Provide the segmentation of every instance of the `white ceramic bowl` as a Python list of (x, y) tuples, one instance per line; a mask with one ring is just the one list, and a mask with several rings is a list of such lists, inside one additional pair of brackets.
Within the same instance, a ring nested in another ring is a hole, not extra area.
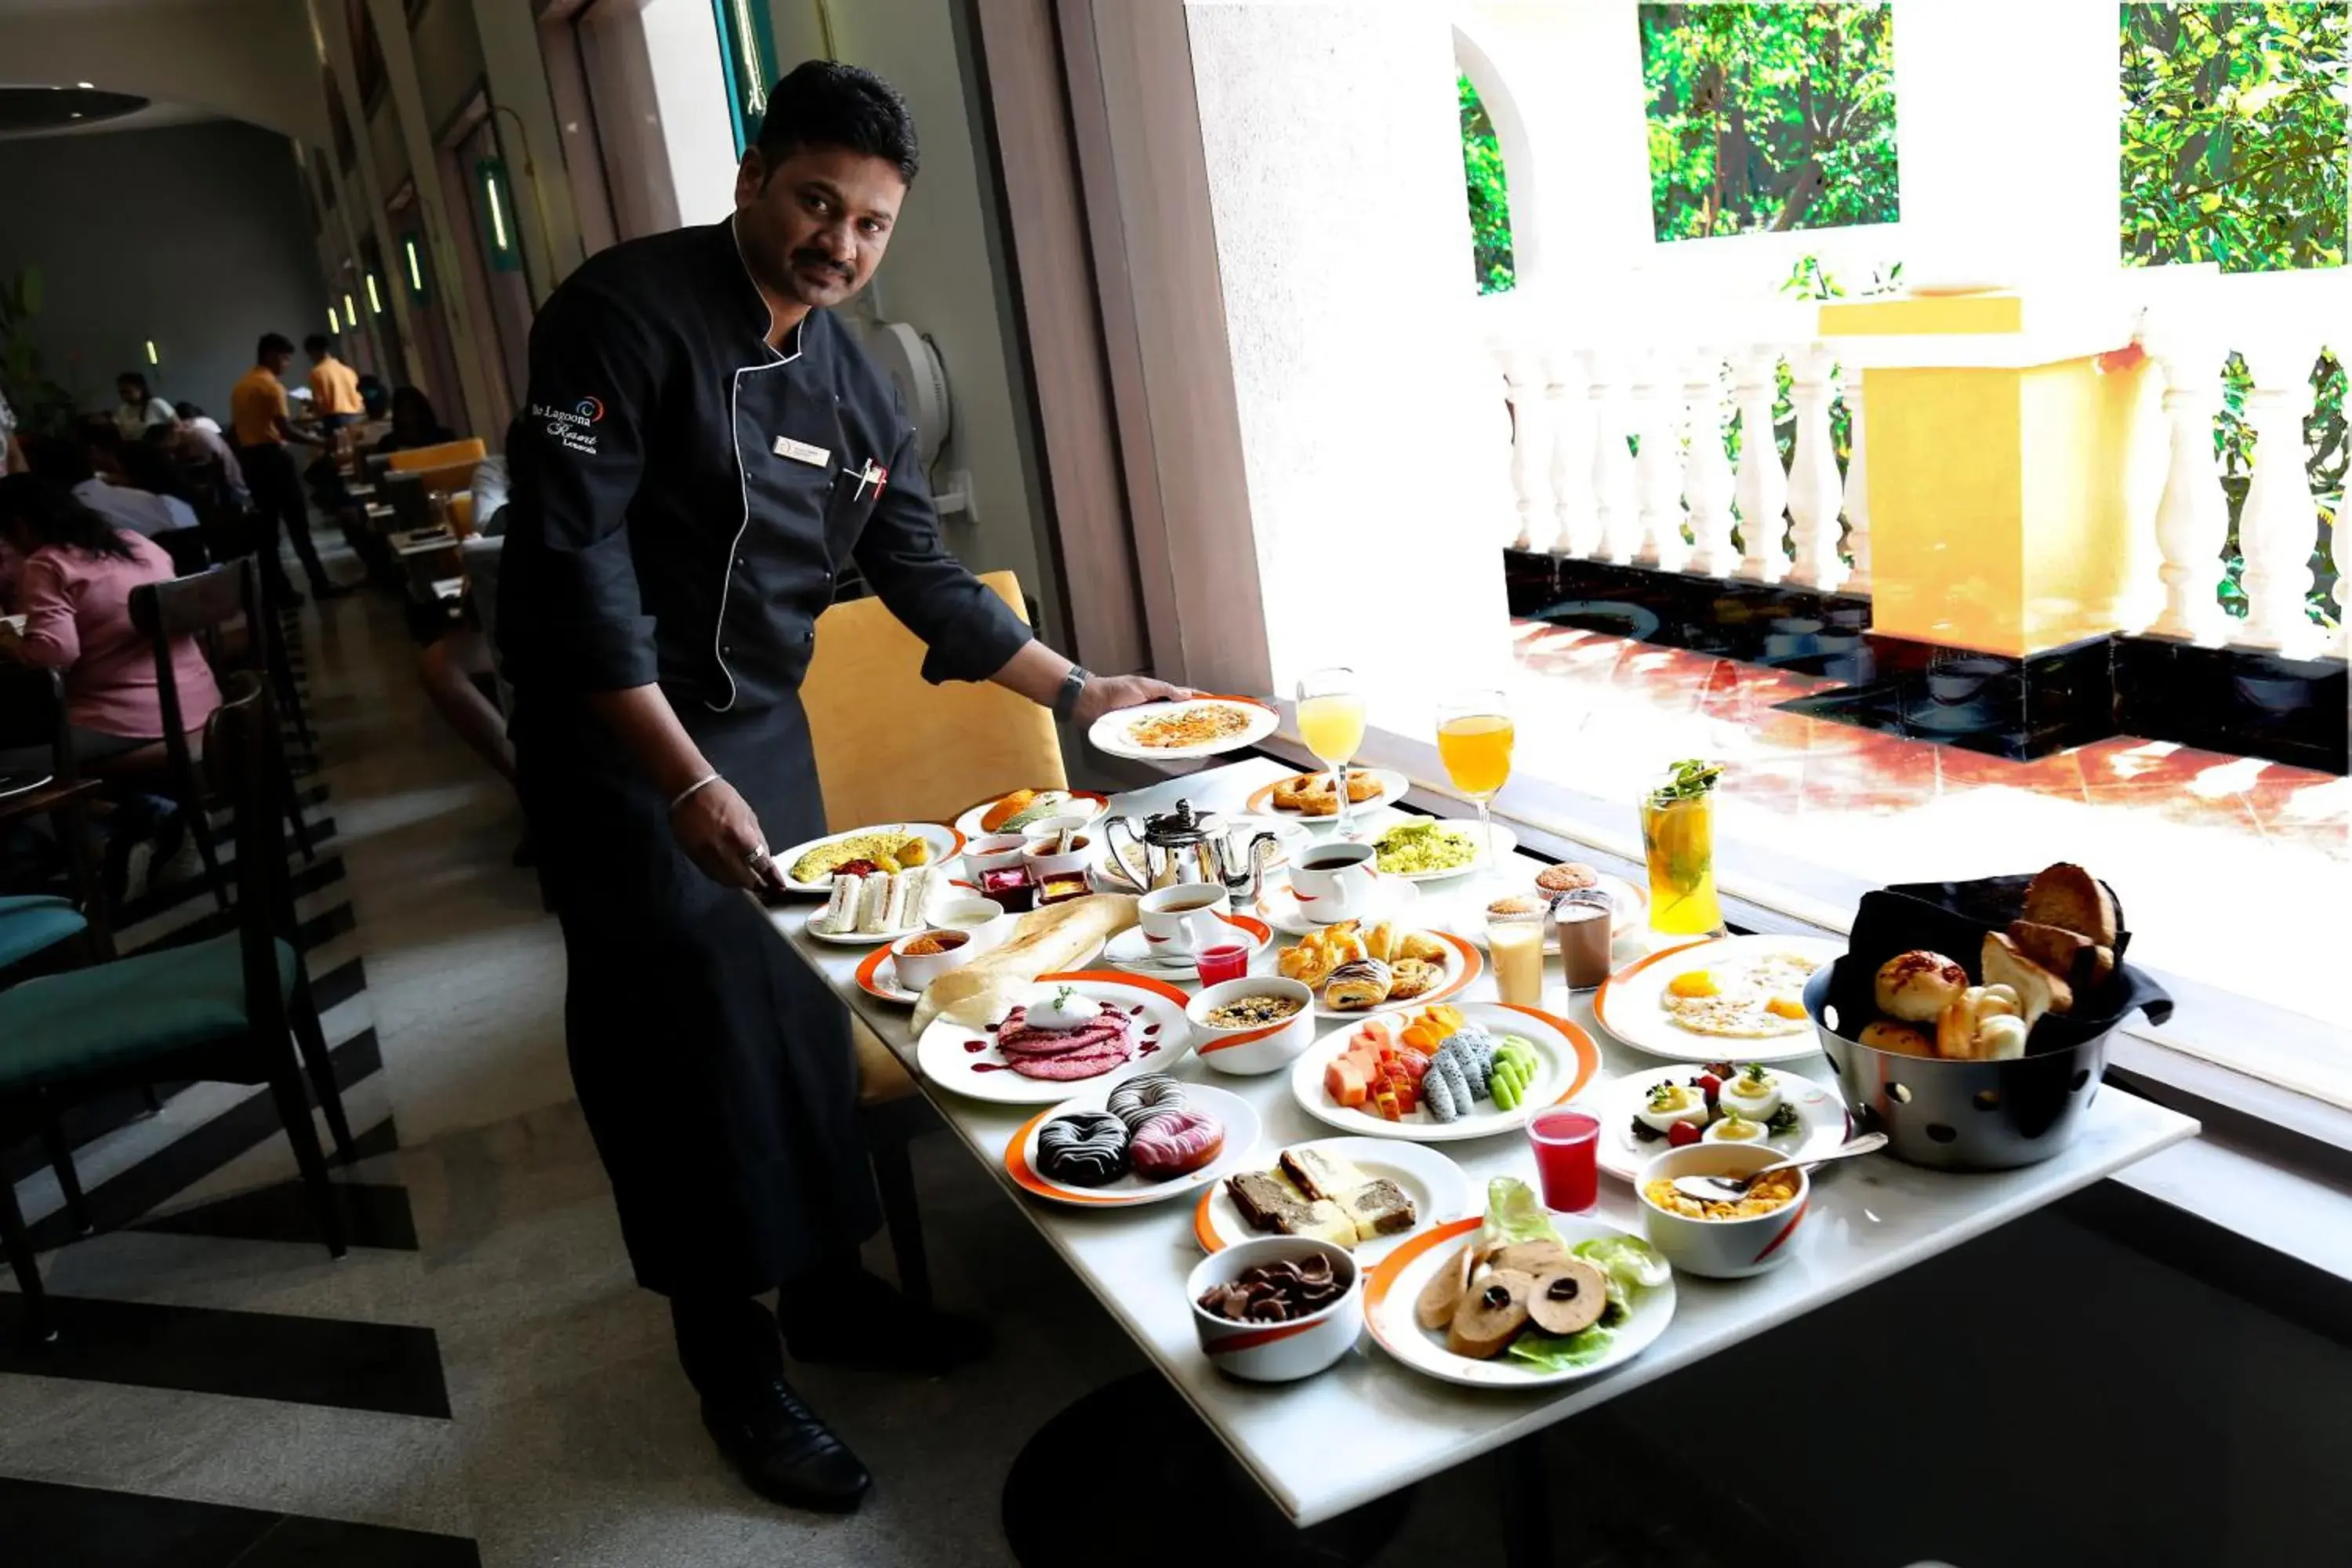
[[(1228, 1374), (1249, 1381), (1288, 1382), (1310, 1376), (1331, 1366), (1353, 1349), (1363, 1325), (1363, 1289), (1360, 1272), (1348, 1250), (1313, 1237), (1270, 1237), (1241, 1241), (1206, 1258), (1192, 1270), (1185, 1287), (1198, 1341), (1212, 1364)], [(1198, 1305), (1202, 1293), (1215, 1286), (1230, 1282), (1259, 1265), (1313, 1257), (1328, 1258), (1345, 1289), (1337, 1300), (1310, 1316), (1278, 1324), (1235, 1322), (1212, 1314)]]
[(933, 928), (965, 931), (974, 939), (971, 944), (976, 952), (984, 952), (1001, 944), (1009, 934), (1016, 919), (992, 900), (971, 896), (962, 896), (933, 902), (929, 919)]
[[(1087, 817), (1073, 815), (1049, 816), (1024, 831), (1021, 860), (1029, 867), (1033, 879), (1042, 882), (1046, 877), (1083, 874), (1097, 856), (1096, 837)], [(1071, 847), (1067, 852), (1055, 853), (1053, 848), (1065, 828), (1071, 832)]]
[[(1313, 991), (1301, 982), (1278, 976), (1246, 976), (1205, 986), (1187, 1003), (1186, 1015), (1192, 1026), (1196, 1053), (1207, 1066), (1233, 1076), (1255, 1076), (1285, 1069), (1313, 1045), (1317, 1029)], [(1208, 1013), (1224, 1005), (1253, 995), (1280, 995), (1297, 1001), (1300, 1008), (1280, 1023), (1234, 1028), (1217, 1028), (1205, 1022)]]
[[(983, 949), (975, 933), (968, 931), (956, 932), (935, 925), (891, 942), (890, 949), (900, 985), (918, 992), (926, 990), (933, 981), (972, 961)], [(965, 940), (945, 952), (912, 955), (906, 949), (922, 937), (933, 935), (961, 935)]]
[(963, 851), (966, 860), (975, 880), (982, 872), (1021, 864), (1027, 839), (1021, 833), (981, 836), (968, 841)]
[(1696, 1219), (1664, 1210), (1651, 1202), (1646, 1192), (1652, 1181), (1688, 1175), (1745, 1175), (1785, 1157), (1781, 1151), (1750, 1144), (1703, 1142), (1668, 1150), (1644, 1163), (1634, 1182), (1645, 1235), (1675, 1269), (1707, 1278), (1732, 1279), (1761, 1274), (1784, 1263), (1795, 1249), (1793, 1239), (1811, 1201), (1810, 1177), (1800, 1168), (1797, 1194), (1790, 1203), (1753, 1217), (1727, 1219)]

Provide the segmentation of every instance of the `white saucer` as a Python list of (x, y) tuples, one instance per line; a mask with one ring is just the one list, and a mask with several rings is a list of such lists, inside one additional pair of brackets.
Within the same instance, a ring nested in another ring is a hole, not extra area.
[[(1286, 879), (1277, 885), (1270, 882), (1261, 893), (1255, 912), (1276, 930), (1290, 935), (1303, 935), (1338, 921), (1312, 920), (1304, 915)], [(1393, 918), (1419, 900), (1423, 893), (1415, 883), (1390, 873), (1375, 873), (1377, 887), (1371, 908), (1353, 917), (1368, 923)]]

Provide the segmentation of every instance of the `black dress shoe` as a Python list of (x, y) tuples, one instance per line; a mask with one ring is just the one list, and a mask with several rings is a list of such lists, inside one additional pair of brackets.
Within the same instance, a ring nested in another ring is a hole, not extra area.
[(779, 1310), (786, 1350), (795, 1361), (815, 1364), (849, 1364), (936, 1377), (984, 1357), (993, 1346), (992, 1331), (981, 1320), (917, 1308), (886, 1279), (859, 1269), (822, 1285), (795, 1285), (783, 1291)]
[(723, 1403), (706, 1397), (701, 1405), (703, 1424), (751, 1489), (770, 1500), (788, 1507), (835, 1512), (853, 1511), (871, 1488), (871, 1477), (851, 1450), (804, 1405), (792, 1387), (780, 1378), (747, 1390), (744, 1398)]

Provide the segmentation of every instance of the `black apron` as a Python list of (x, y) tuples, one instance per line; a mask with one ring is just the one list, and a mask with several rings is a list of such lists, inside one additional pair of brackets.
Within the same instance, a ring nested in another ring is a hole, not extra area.
[[(663, 800), (602, 721), (583, 707), (539, 707), (519, 703), (514, 730), (521, 790), (566, 943), (568, 1051), (577, 1093), (613, 1184), (625, 1242), (640, 1285), (665, 1294), (761, 1292), (850, 1253), (881, 1223), (856, 1121), (857, 1077), (845, 1008), (742, 891), (713, 883), (677, 847)], [(748, 713), (719, 713), (681, 703), (677, 712), (706, 757), (748, 801), (776, 851), (824, 832), (824, 813), (804, 717), (796, 699)]]

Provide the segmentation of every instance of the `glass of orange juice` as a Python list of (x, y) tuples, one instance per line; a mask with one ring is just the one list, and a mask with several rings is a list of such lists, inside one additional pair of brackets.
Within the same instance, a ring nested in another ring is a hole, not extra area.
[(1642, 800), (1641, 818), (1650, 892), (1650, 923), (1653, 929), (1667, 934), (1717, 934), (1725, 929), (1717, 891), (1713, 862), (1712, 791), (1723, 773), (1721, 763), (1689, 759), (1674, 764), (1670, 779)]
[(1365, 701), (1355, 671), (1342, 666), (1308, 671), (1297, 684), (1297, 718), (1301, 739), (1310, 752), (1331, 772), (1337, 802), (1336, 831), (1344, 837), (1349, 815), (1347, 764), (1361, 746), (1365, 727)]
[(1510, 776), (1516, 731), (1503, 693), (1494, 689), (1454, 693), (1438, 706), (1437, 738), (1441, 760), (1454, 788), (1477, 805), (1487, 867), (1495, 865), (1489, 805)]

